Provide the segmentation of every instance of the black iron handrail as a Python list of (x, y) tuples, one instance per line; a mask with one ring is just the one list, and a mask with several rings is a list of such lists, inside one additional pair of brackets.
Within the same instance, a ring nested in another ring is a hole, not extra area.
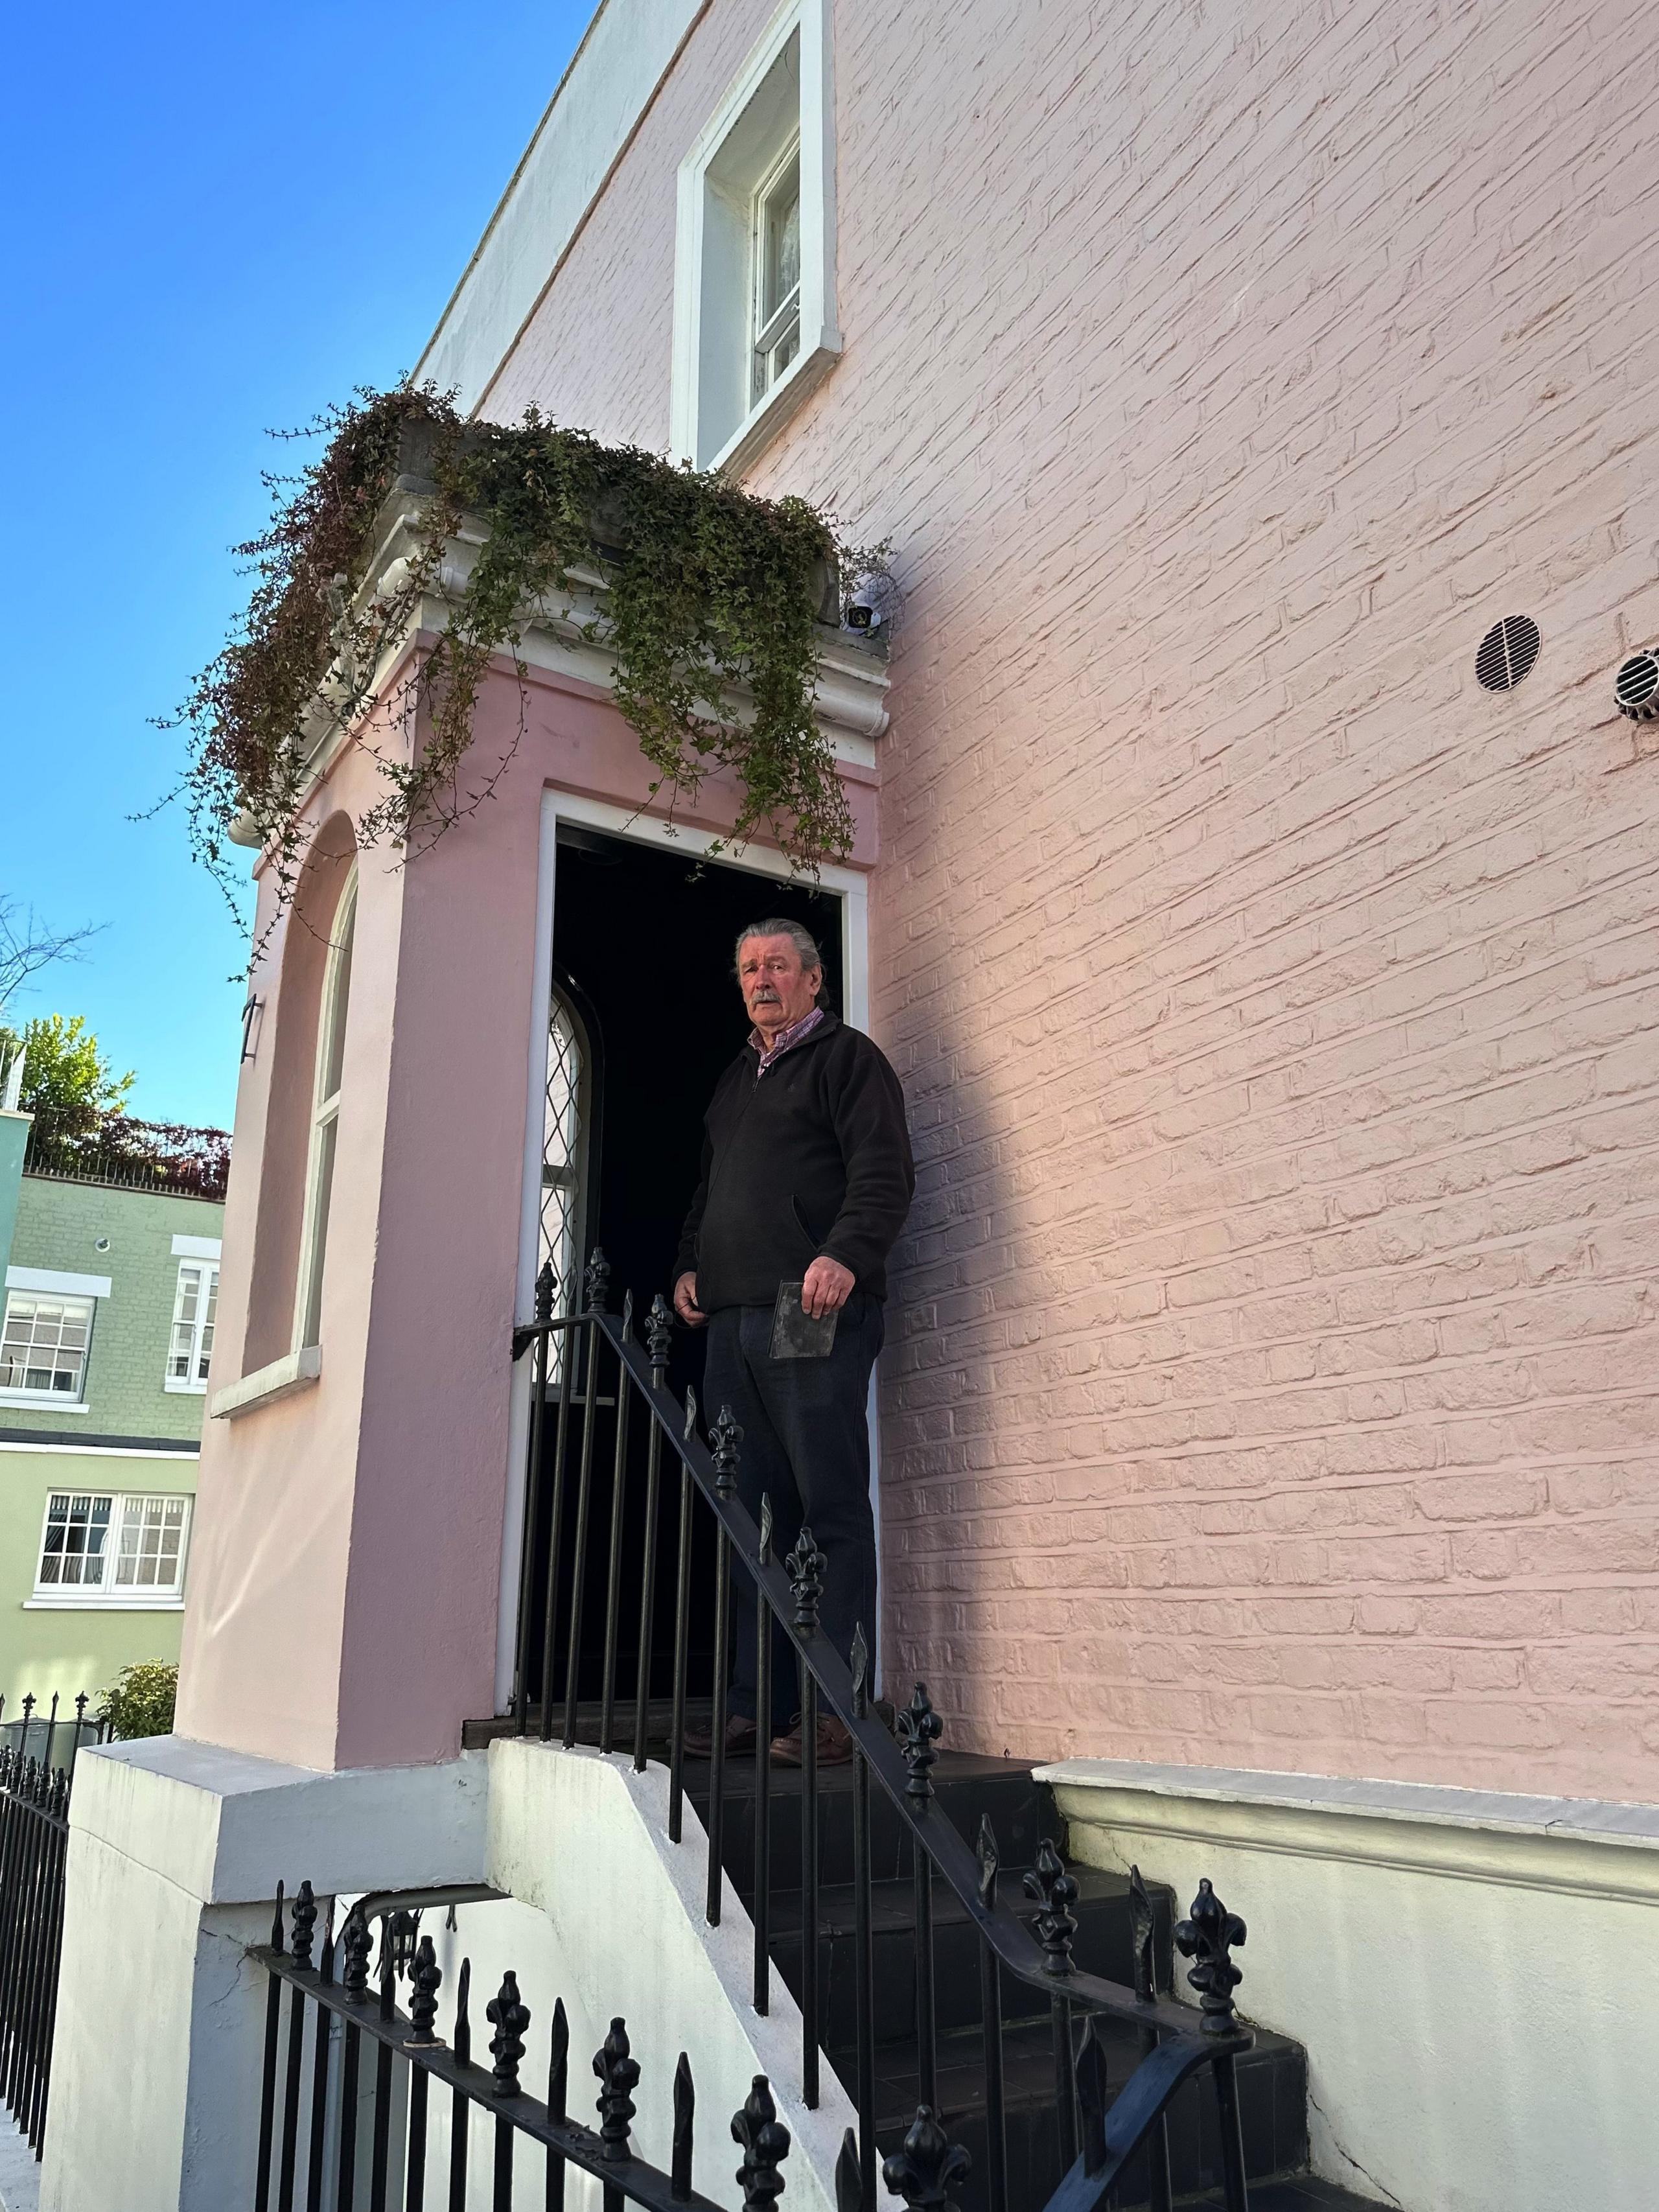
[[(1043, 1994), (1051, 2008), (1063, 2179), (1048, 2212), (1093, 2212), (1144, 2145), (1151, 2156), (1153, 2212), (1171, 2201), (1165, 2116), (1187, 2079), (1208, 2067), (1218, 2094), (1224, 2194), (1228, 2212), (1248, 2212), (1235, 2063), (1254, 2039), (1235, 2018), (1232, 1993), (1241, 1977), (1230, 1955), (1245, 1931), (1205, 1883), (1175, 1935), (1201, 1997), (1201, 2015), (1154, 1992), (1150, 1906), (1137, 1872), (1132, 1884), (1137, 1929), (1134, 1986), (1082, 1972), (1072, 1960), (1077, 1885), (1046, 1839), (1024, 1885), (1038, 1908), (1036, 1936), (1000, 1898), (995, 1838), (983, 1821), (976, 1850), (934, 1809), (931, 1769), (941, 1725), (921, 1683), (896, 1719), (904, 1749), (870, 1710), (867, 1646), (860, 1628), (849, 1666), (821, 1630), (817, 1612), (823, 1561), (805, 1530), (786, 1571), (772, 1555), (769, 1508), (757, 1522), (735, 1495), (740, 1431), (725, 1407), (701, 1440), (693, 1393), (683, 1408), (665, 1387), (672, 1321), (663, 1299), (653, 1301), (644, 1351), (633, 1337), (631, 1297), (619, 1320), (606, 1310), (609, 1267), (597, 1250), (587, 1268), (584, 1311), (555, 1317), (550, 1269), (538, 1280), (535, 1320), (514, 1330), (514, 1358), (536, 1347), (514, 1711), (519, 1734), (528, 1732), (529, 1637), (541, 1430), (547, 1409), (549, 1343), (568, 1334), (557, 1391), (539, 1733), (552, 1738), (555, 1595), (565, 1495), (566, 1449), (573, 1407), (583, 1412), (576, 1491), (576, 1570), (568, 1636), (562, 1741), (575, 1742), (583, 1577), (592, 1499), (599, 1342), (610, 1346), (618, 1373), (599, 1747), (613, 1750), (629, 1381), (648, 1415), (645, 1550), (633, 1750), (635, 1769), (647, 1766), (649, 1646), (664, 1445), (681, 1467), (681, 1518), (670, 1772), (669, 1836), (682, 1835), (690, 1518), (694, 1492), (714, 1515), (718, 1534), (707, 1918), (720, 1920), (731, 1576), (734, 1559), (756, 1587), (759, 1715), (757, 1743), (755, 2004), (766, 2011), (769, 1973), (766, 1850), (770, 1639), (779, 1624), (797, 1653), (802, 1691), (802, 2098), (810, 2107), (818, 2100), (816, 1721), (819, 1699), (849, 1732), (854, 1747), (860, 2163), (864, 2212), (876, 2202), (867, 1799), (872, 1778), (904, 1821), (912, 1841), (916, 1898), (918, 2040), (922, 2128), (937, 2100), (932, 1957), (932, 1878), (941, 1879), (981, 1937), (994, 2212), (1004, 2212), (1000, 1991), (1003, 1976)], [(1109, 2109), (1097, 2018), (1131, 2023), (1139, 2033), (1142, 2059)], [(584, 1329), (587, 1335), (580, 1397), (574, 1382)], [(887, 2170), (889, 2185), (908, 2195), (902, 2175)]]

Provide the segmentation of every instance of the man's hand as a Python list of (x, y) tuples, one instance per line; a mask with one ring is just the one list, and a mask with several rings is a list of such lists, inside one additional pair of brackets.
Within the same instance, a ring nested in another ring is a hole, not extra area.
[[(814, 1261), (807, 1269), (803, 1281), (802, 1303), (804, 1312), (811, 1318), (821, 1318), (842, 1308), (856, 1285), (855, 1274), (836, 1261), (823, 1255)], [(675, 1299), (678, 1302), (678, 1286)]]
[(694, 1328), (706, 1327), (708, 1316), (696, 1304), (696, 1278), (694, 1272), (687, 1272), (678, 1279), (674, 1287), (672, 1300), (676, 1313), (685, 1325)]

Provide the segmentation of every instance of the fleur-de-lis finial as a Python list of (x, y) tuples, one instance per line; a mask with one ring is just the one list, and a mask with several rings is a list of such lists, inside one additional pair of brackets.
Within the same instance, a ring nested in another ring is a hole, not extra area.
[(587, 1262), (584, 1277), (586, 1301), (589, 1310), (601, 1312), (607, 1310), (611, 1271), (601, 1249), (596, 1246)]
[(545, 1324), (552, 1319), (556, 1279), (551, 1261), (548, 1259), (544, 1261), (536, 1279), (533, 1309), (535, 1322), (539, 1324)]
[(497, 2030), (489, 2045), (493, 2057), (494, 2094), (501, 2098), (520, 2094), (519, 2067), (524, 2054), (524, 2037), (532, 2015), (520, 1999), (514, 1972), (505, 1972), (498, 1994), (486, 2006), (486, 2018)]
[(629, 2128), (635, 2110), (631, 2094), (640, 2080), (641, 2066), (632, 2057), (625, 2022), (621, 2017), (613, 2017), (605, 2044), (593, 2058), (593, 2070), (601, 2085), (596, 2106), (601, 2118), (602, 2155), (608, 2160), (626, 2160), (629, 2155)]
[(293, 1905), (291, 1948), (295, 1966), (309, 1968), (311, 1965), (313, 1932), (318, 1915), (318, 1909), (311, 1882), (307, 1880), (302, 1881)]
[(924, 2104), (917, 2106), (915, 2118), (905, 2136), (900, 2151), (883, 2162), (883, 2177), (890, 2191), (902, 2197), (911, 2212), (959, 2212), (952, 2196), (971, 2169), (971, 2156), (963, 2146), (951, 2142), (938, 2123), (933, 2108)]
[(917, 1681), (908, 1706), (899, 1711), (894, 1722), (909, 1775), (905, 1791), (919, 1812), (925, 1810), (933, 1794), (930, 1771), (939, 1756), (934, 1747), (942, 1733), (942, 1722), (933, 1707), (924, 1682)]
[(744, 2156), (736, 2177), (742, 2190), (745, 2212), (769, 2212), (786, 2185), (779, 2168), (790, 2147), (790, 2132), (779, 2120), (767, 2076), (759, 2074), (753, 2077), (750, 2094), (732, 2122), (732, 2137), (743, 2148)]
[(1132, 1864), (1128, 1889), (1131, 1920), (1133, 1985), (1137, 1997), (1144, 2002), (1155, 1996), (1155, 1911), (1137, 1863)]
[(786, 1565), (790, 1576), (794, 1601), (793, 1621), (794, 1628), (805, 1637), (815, 1633), (819, 1627), (819, 1605), (823, 1592), (826, 1558), (817, 1547), (809, 1526), (803, 1525), (794, 1549), (787, 1555)]
[(850, 1653), (853, 1707), (855, 1718), (864, 1718), (867, 1713), (869, 1665), (870, 1653), (862, 1623), (859, 1622), (855, 1626)]
[(728, 1499), (735, 1492), (740, 1445), (744, 1433), (729, 1405), (723, 1405), (711, 1431), (711, 1449), (714, 1489), (719, 1497)]
[(988, 1814), (982, 1814), (977, 1837), (976, 1853), (978, 1865), (977, 1885), (980, 1899), (988, 1910), (993, 1909), (996, 1903), (1000, 1863), (999, 1849), (993, 1827)]
[(362, 1997), (367, 1994), (368, 1963), (374, 1937), (360, 1904), (353, 1906), (348, 1916), (341, 1938), (344, 1963), (342, 1979), (344, 1990), (352, 1996)]
[(430, 1936), (421, 1936), (410, 1971), (410, 1995), (409, 2009), (413, 2028), (409, 2041), (417, 2045), (431, 2045), (436, 2042), (434, 2026), (437, 2010), (437, 1994), (443, 1978), (436, 1961), (434, 1942)]
[(1039, 1844), (1034, 1865), (1024, 1876), (1024, 1893), (1041, 1905), (1036, 1918), (1036, 1931), (1044, 1951), (1046, 1971), (1054, 1975), (1066, 1975), (1073, 1970), (1072, 1947), (1078, 1923), (1069, 1909), (1079, 1895), (1078, 1882), (1066, 1870), (1052, 1839), (1044, 1836)]
[(695, 2087), (687, 2052), (681, 2051), (673, 2082), (673, 2111), (671, 2173), (671, 2194), (677, 2202), (689, 2201), (692, 2192), (695, 2110)]
[(1183, 1956), (1195, 1960), (1187, 1976), (1189, 1984), (1200, 1995), (1201, 2031), (1216, 2036), (1231, 2033), (1235, 2026), (1232, 1992), (1243, 1980), (1243, 1972), (1232, 1964), (1231, 1949), (1244, 1945), (1247, 1930), (1243, 1918), (1227, 1910), (1216, 1895), (1208, 1878), (1203, 1878), (1188, 1917), (1174, 1927), (1174, 1942)]
[(660, 1292), (653, 1299), (647, 1316), (646, 1338), (647, 1354), (653, 1373), (653, 1381), (660, 1389), (669, 1361), (672, 1345), (672, 1313), (667, 1303)]

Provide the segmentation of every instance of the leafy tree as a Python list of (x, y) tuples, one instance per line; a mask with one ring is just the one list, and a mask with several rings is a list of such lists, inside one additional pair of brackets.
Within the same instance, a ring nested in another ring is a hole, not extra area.
[(107, 1115), (120, 1114), (136, 1079), (134, 1071), (116, 1076), (82, 1017), (55, 1015), (30, 1020), (23, 1033), (26, 1060), (20, 1106), (53, 1133), (65, 1138), (94, 1134)]

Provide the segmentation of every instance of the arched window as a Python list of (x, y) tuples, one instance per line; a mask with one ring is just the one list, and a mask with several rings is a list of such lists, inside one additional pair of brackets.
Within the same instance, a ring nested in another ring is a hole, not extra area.
[[(554, 1310), (560, 1313), (574, 1310), (578, 1302), (580, 1270), (585, 1261), (585, 1217), (593, 1075), (586, 1027), (571, 999), (556, 982), (550, 994), (540, 1203), (540, 1228), (538, 1269), (550, 1261), (555, 1279)], [(554, 1339), (551, 1351), (562, 1342), (562, 1337)]]
[(312, 1347), (319, 1342), (320, 1304), (335, 1163), (344, 1042), (349, 1006), (358, 881), (355, 866), (340, 896), (331, 930), (319, 1014), (298, 1290), (295, 1340), (296, 1348)]

